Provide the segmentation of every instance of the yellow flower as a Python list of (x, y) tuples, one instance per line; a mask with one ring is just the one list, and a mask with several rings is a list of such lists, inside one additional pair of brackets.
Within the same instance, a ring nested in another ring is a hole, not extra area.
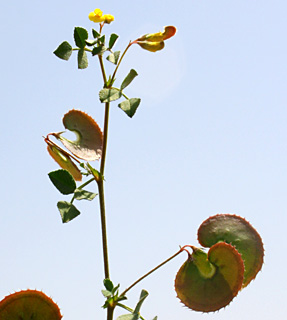
[(95, 9), (94, 11), (89, 13), (89, 19), (94, 22), (96, 23), (100, 23), (102, 22), (110, 24), (113, 20), (114, 22), (114, 17), (112, 15), (108, 14), (103, 15), (103, 12), (99, 9)]
[(114, 16), (109, 14), (106, 14), (101, 17), (104, 18), (104, 22), (108, 24), (110, 24), (113, 20), (114, 22)]

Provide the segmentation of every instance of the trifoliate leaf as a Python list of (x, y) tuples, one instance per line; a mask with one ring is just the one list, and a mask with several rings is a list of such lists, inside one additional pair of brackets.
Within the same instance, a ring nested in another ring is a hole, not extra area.
[(76, 200), (84, 200), (82, 199), (88, 200), (90, 201), (94, 199), (97, 195), (98, 194), (94, 193), (81, 189), (76, 189), (74, 192), (74, 196)]
[(120, 55), (120, 51), (116, 51), (112, 53), (106, 58), (106, 59), (112, 63), (116, 65), (118, 62)]
[(59, 58), (68, 61), (72, 53), (72, 46), (66, 41), (62, 43), (59, 46), (53, 53)]
[(122, 94), (120, 90), (115, 88), (107, 89), (109, 88), (104, 88), (99, 92), (99, 96), (100, 100), (102, 103), (114, 101), (119, 99), (120, 97), (121, 99)]
[(77, 217), (80, 213), (80, 211), (72, 204), (68, 202), (64, 201), (59, 201), (57, 204), (57, 206), (62, 218), (62, 222), (65, 223), (66, 223), (72, 220)]
[(131, 118), (133, 117), (141, 101), (141, 99), (137, 98), (130, 98), (132, 99), (128, 99), (120, 103), (118, 106)]
[(138, 74), (134, 69), (131, 69), (129, 73), (123, 81), (120, 88), (121, 90), (121, 91), (127, 87), (133, 80)]
[(77, 141), (71, 141), (65, 138), (61, 135), (57, 135), (56, 138), (60, 140), (69, 151), (79, 158), (88, 161), (92, 161), (100, 159), (102, 152), (102, 146), (103, 140), (102, 133), (100, 129), (95, 120), (85, 113), (79, 110), (72, 110), (64, 115), (63, 122), (65, 128), (69, 130), (74, 132), (77, 136)]
[(86, 52), (84, 49), (80, 49), (78, 52), (78, 69), (84, 69), (88, 67), (88, 60)]
[(60, 170), (53, 171), (48, 174), (51, 181), (54, 185), (62, 194), (66, 195), (71, 194), (75, 191), (76, 187), (76, 185), (75, 181), (72, 176), (68, 171), (63, 169), (58, 169)]
[(81, 27), (75, 27), (74, 30), (74, 38), (76, 46), (82, 49), (83, 48), (84, 48), (86, 44), (85, 41), (86, 40), (88, 39), (88, 34), (87, 30)]
[(111, 34), (109, 41), (109, 49), (113, 49), (112, 48), (114, 45), (119, 36), (116, 34)]
[(39, 291), (33, 290), (27, 290), (14, 293), (7, 296), (0, 302), (0, 319), (3, 320), (29, 319), (38, 320), (58, 320), (62, 319), (62, 317), (58, 305), (52, 301), (52, 299), (47, 296), (43, 293)]

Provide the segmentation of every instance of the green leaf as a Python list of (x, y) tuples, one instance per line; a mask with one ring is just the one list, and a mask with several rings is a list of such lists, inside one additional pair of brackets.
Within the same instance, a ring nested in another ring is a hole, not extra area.
[(152, 319), (153, 320), (157, 320), (159, 318), (157, 316)]
[(136, 317), (132, 314), (127, 314), (119, 316), (116, 320), (136, 320), (139, 318), (133, 318)]
[(89, 46), (94, 46), (97, 42), (97, 40), (91, 40), (87, 39), (89, 40), (85, 40), (86, 45)]
[(144, 301), (147, 297), (149, 294), (146, 290), (142, 290), (140, 296), (139, 302), (138, 302), (134, 311), (134, 314), (139, 314), (140, 310), (141, 307)]
[(99, 92), (99, 97), (101, 102), (109, 102), (117, 100), (122, 96), (122, 94), (119, 89), (113, 88), (109, 89), (105, 88)]
[(84, 49), (80, 49), (78, 52), (78, 69), (84, 69), (88, 67), (88, 60), (87, 55)]
[(68, 61), (72, 53), (72, 46), (66, 41), (65, 41), (58, 46), (58, 48), (53, 52), (58, 58)]
[(98, 38), (100, 35), (101, 34), (96, 31), (97, 30), (92, 29), (92, 33), (94, 38)]
[(138, 74), (137, 73), (134, 69), (131, 69), (129, 73), (126, 77), (122, 83), (120, 88), (121, 90), (121, 91), (129, 85)]
[(101, 55), (108, 49), (103, 45), (99, 45), (101, 46), (95, 47), (93, 48), (92, 53), (93, 56), (101, 54), (99, 55)]
[(120, 51), (116, 51), (112, 53), (106, 58), (106, 59), (112, 63), (116, 65), (119, 59), (120, 55)]
[(98, 194), (94, 193), (84, 190), (80, 189), (76, 189), (74, 192), (74, 196), (76, 200), (81, 200), (83, 199), (88, 200), (90, 201), (94, 199), (97, 195)]
[(101, 290), (102, 293), (104, 297), (108, 298), (112, 295), (111, 291), (107, 290)]
[(64, 201), (59, 201), (57, 204), (57, 206), (60, 212), (62, 218), (62, 222), (65, 223), (66, 223), (72, 220), (80, 214), (80, 211), (72, 204), (68, 202)]
[(111, 280), (109, 279), (105, 279), (104, 278), (103, 283), (105, 287), (108, 291), (112, 291), (114, 287), (114, 286)]
[(101, 44), (105, 44), (105, 35), (103, 35), (98, 39)]
[(88, 38), (88, 34), (87, 30), (81, 27), (75, 27), (74, 32), (74, 39), (77, 46), (82, 49), (83, 48), (84, 48), (86, 44), (85, 40), (89, 39)]
[(74, 179), (70, 173), (66, 170), (62, 169), (58, 169), (60, 170), (53, 171), (48, 174), (51, 181), (54, 185), (62, 194), (66, 195), (71, 194), (75, 191), (76, 187), (76, 183)]
[(132, 99), (128, 99), (120, 103), (118, 106), (131, 118), (133, 117), (141, 101), (141, 99), (137, 98), (130, 98)]
[(111, 34), (109, 41), (109, 49), (113, 49), (112, 48), (114, 45), (119, 36), (116, 34)]

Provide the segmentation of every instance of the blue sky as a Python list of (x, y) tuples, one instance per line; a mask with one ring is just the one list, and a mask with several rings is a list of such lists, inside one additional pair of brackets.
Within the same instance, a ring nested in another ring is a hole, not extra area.
[(244, 217), (256, 228), (263, 238), (266, 253), (264, 265), (256, 280), (240, 293), (226, 309), (216, 313), (202, 315), (184, 308), (177, 298), (173, 289), (175, 274), (187, 257), (179, 256), (129, 293), (129, 305), (134, 306), (142, 288), (151, 292), (142, 309), (145, 319), (151, 319), (156, 315), (163, 320), (214, 319), (283, 319), (286, 287), (285, 266), (287, 262), (282, 241), (286, 231), (287, 129), (286, 62), (286, 0), (263, 1), (182, 1), (176, 8), (173, 1), (113, 1), (51, 1), (44, 3), (37, 1), (21, 2), (17, 0), (0, 4), (2, 45), (1, 56), (1, 177), (2, 208), (0, 217), (1, 269), (0, 297), (21, 289), (29, 288), (42, 290), (58, 302), (65, 320), (104, 319), (101, 295), (103, 272), (99, 212), (97, 200), (90, 203), (79, 203), (82, 214), (71, 223), (63, 225), (56, 207), (57, 201), (66, 199), (53, 188), (46, 174), (58, 167), (48, 155), (42, 137), (52, 131), (62, 131), (62, 117), (70, 108), (82, 109), (95, 118), (102, 128), (103, 108), (97, 96), (102, 84), (97, 59), (91, 59), (88, 70), (77, 70), (75, 55), (67, 62), (57, 59), (52, 53), (63, 40), (72, 42), (74, 26), (81, 26), (91, 30), (95, 25), (87, 19), (88, 13), (97, 7), (115, 16), (115, 21), (104, 29), (107, 34), (114, 32), (120, 35), (115, 49), (123, 50), (128, 42), (143, 34), (161, 30), (164, 25), (175, 25), (178, 29), (176, 37), (168, 40), (164, 51), (153, 54), (133, 45), (118, 73), (119, 82), (133, 67), (139, 74), (127, 91), (128, 96), (142, 97), (142, 102), (134, 118), (130, 120), (114, 103), (111, 110), (109, 141), (106, 171), (106, 195), (112, 280), (123, 288), (177, 251), (179, 245), (197, 244), (196, 235), (198, 225), (209, 216), (219, 213), (234, 213)]

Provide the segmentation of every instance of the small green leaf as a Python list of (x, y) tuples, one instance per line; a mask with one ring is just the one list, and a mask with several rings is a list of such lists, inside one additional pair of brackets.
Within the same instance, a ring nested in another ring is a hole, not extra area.
[(92, 29), (92, 33), (94, 38), (98, 38), (100, 35), (101, 34), (96, 31), (97, 30)]
[(121, 90), (121, 91), (129, 85), (138, 74), (137, 73), (134, 69), (131, 69), (129, 73), (126, 77), (122, 83), (120, 88)]
[(152, 319), (153, 320), (157, 320), (159, 318), (157, 316)]
[(114, 45), (119, 36), (116, 34), (111, 34), (109, 41), (109, 49), (113, 49), (112, 48)]
[(112, 295), (111, 291), (107, 290), (101, 290), (102, 293), (104, 297), (108, 298)]
[(136, 314), (138, 314), (140, 311), (140, 309), (144, 301), (147, 297), (149, 294), (146, 290), (142, 290), (140, 296), (139, 302), (137, 304), (135, 309), (133, 313)]
[(100, 43), (105, 44), (105, 35), (103, 35), (98, 39)]
[(75, 191), (76, 187), (76, 183), (74, 179), (70, 173), (66, 170), (62, 169), (58, 169), (60, 170), (53, 171), (48, 174), (51, 181), (54, 185), (62, 194), (66, 195), (71, 194)]
[(80, 211), (72, 204), (68, 202), (64, 201), (59, 201), (57, 204), (57, 206), (60, 212), (62, 218), (62, 222), (65, 223), (66, 223), (72, 220), (80, 214)]
[(116, 65), (119, 59), (120, 55), (120, 51), (116, 51), (112, 53), (106, 58), (106, 59), (112, 63)]
[(72, 53), (72, 46), (66, 41), (62, 43), (59, 46), (53, 53), (59, 58), (68, 61)]
[(101, 46), (95, 47), (93, 48), (92, 53), (93, 56), (101, 54), (99, 55), (101, 55), (108, 49), (103, 45), (99, 45)]
[(82, 49), (84, 48), (86, 44), (85, 40), (89, 39), (88, 38), (88, 34), (87, 30), (81, 27), (75, 27), (74, 32), (74, 39), (77, 46)]
[(108, 291), (112, 291), (114, 287), (114, 286), (111, 280), (109, 279), (104, 279), (103, 283), (105, 287)]
[(139, 318), (135, 318), (135, 315), (131, 314), (127, 314), (119, 316), (116, 320), (136, 320)]
[(80, 189), (76, 189), (74, 193), (74, 196), (76, 200), (81, 200), (83, 199), (88, 200), (90, 201), (94, 199), (97, 195), (98, 194), (94, 193), (84, 190)]
[(89, 40), (85, 40), (86, 45), (89, 46), (94, 46), (97, 42), (97, 40), (91, 40), (87, 39)]
[(78, 69), (84, 69), (88, 67), (88, 60), (87, 55), (84, 49), (80, 49), (78, 52)]
[(113, 88), (109, 89), (105, 88), (99, 92), (99, 97), (101, 102), (109, 102), (117, 100), (122, 96), (122, 94), (119, 89)]
[(141, 101), (141, 99), (137, 98), (130, 98), (132, 99), (128, 99), (120, 103), (118, 106), (131, 118), (133, 117)]

